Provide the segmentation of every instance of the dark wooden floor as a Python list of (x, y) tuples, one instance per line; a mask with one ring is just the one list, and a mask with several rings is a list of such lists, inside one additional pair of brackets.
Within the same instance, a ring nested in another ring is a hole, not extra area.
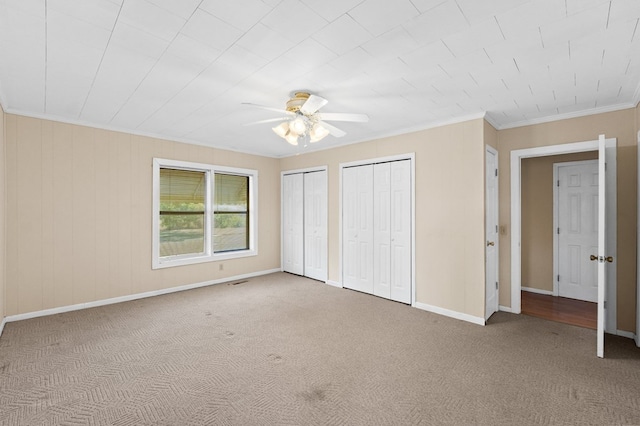
[(596, 329), (597, 325), (597, 304), (573, 299), (538, 294), (525, 291), (521, 291), (522, 298), (521, 313), (549, 320), (587, 328)]

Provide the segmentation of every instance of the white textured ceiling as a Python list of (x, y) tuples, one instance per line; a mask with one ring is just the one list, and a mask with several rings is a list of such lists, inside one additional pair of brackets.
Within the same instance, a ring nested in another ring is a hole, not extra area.
[(137, 0), (0, 0), (0, 101), (7, 112), (36, 116), (276, 157), (300, 153), (271, 131), (272, 124), (242, 126), (251, 121), (278, 117), (277, 113), (241, 105), (247, 102), (282, 108), (292, 91), (305, 89), (330, 100), (322, 112), (368, 113), (370, 123), (332, 123), (348, 133), (342, 138), (328, 137), (309, 148), (320, 149), (482, 116), (501, 128), (635, 106), (640, 98), (640, 0)]

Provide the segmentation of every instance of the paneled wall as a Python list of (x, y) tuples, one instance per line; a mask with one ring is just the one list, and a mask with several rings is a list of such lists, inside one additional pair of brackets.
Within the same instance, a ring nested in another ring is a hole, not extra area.
[(415, 152), (416, 256), (416, 296), (418, 302), (478, 317), (484, 317), (484, 151), (483, 134), (484, 120), (479, 119), (427, 130), (282, 159), (282, 170), (291, 170), (324, 165), (328, 165), (329, 216), (328, 220), (329, 280), (340, 282), (339, 198), (340, 190), (339, 164), (347, 162)]
[[(280, 173), (279, 160), (33, 118), (6, 114), (6, 161), (7, 221), (6, 316), (156, 290), (278, 268), (280, 264)], [(258, 256), (156, 270), (151, 270), (152, 216), (152, 157), (157, 157), (255, 169), (259, 172), (258, 222)]]

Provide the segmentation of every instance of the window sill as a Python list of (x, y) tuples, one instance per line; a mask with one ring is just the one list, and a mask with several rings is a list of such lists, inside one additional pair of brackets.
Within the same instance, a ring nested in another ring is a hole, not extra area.
[(245, 250), (230, 252), (211, 254), (213, 255), (205, 255), (190, 257), (183, 257), (171, 259), (172, 258), (162, 258), (158, 260), (154, 259), (152, 266), (152, 269), (158, 269), (204, 263), (209, 262), (213, 262), (248, 257), (254, 256), (258, 255), (257, 250), (253, 250)]

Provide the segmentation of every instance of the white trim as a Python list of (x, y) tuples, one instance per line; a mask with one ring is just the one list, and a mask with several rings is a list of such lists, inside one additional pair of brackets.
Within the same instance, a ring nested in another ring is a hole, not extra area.
[(615, 334), (622, 337), (628, 338), (633, 340), (637, 338), (637, 336), (635, 333), (627, 331), (621, 330), (616, 330), (616, 332)]
[[(511, 308), (513, 313), (517, 314), (521, 313), (521, 194), (521, 162), (523, 158), (537, 157), (598, 150), (598, 140), (587, 141), (515, 150), (511, 151), (510, 160), (511, 223)], [(610, 285), (607, 300), (609, 301), (607, 321), (607, 331), (616, 329), (617, 320), (616, 287)], [(617, 159), (611, 162), (612, 167), (608, 169), (612, 175), (612, 179), (607, 179), (607, 185), (615, 189), (616, 181)], [(612, 237), (617, 238), (616, 214), (606, 214), (613, 221), (610, 227)], [(608, 208), (616, 209), (616, 191), (613, 190), (607, 204)], [(617, 273), (614, 261), (614, 267), (609, 267), (612, 282), (616, 282)], [(617, 138), (610, 138), (605, 140), (608, 148), (617, 143)], [(615, 251), (615, 244), (608, 248), (611, 252)], [(611, 254), (615, 258), (617, 254)]]
[(331, 280), (327, 280), (326, 283), (327, 284), (331, 286), (339, 288), (343, 288), (343, 285), (339, 282)]
[[(254, 256), (258, 255), (258, 219), (258, 170), (215, 165), (158, 158), (153, 158), (152, 177), (153, 188), (152, 211), (152, 269), (157, 269), (233, 259)], [(203, 172), (206, 176), (205, 218), (204, 243), (205, 250), (202, 254), (165, 257), (160, 257), (159, 223), (160, 170), (163, 167)], [(225, 173), (249, 177), (249, 250), (215, 253), (211, 237), (213, 228), (212, 217), (215, 173)]]
[(57, 314), (120, 303), (145, 298), (188, 290), (249, 278), (280, 272), (277, 268), (275, 269), (261, 271), (197, 283), (146, 292), (95, 301), (37, 311), (9, 316), (5, 318), (6, 322), (12, 322)]
[(499, 310), (503, 312), (512, 313), (512, 312), (511, 308), (506, 306), (500, 305), (499, 306)]
[(0, 323), (0, 336), (1, 338), (2, 334), (4, 327), (7, 322), (7, 318), (5, 316)]
[(327, 165), (323, 165), (321, 166), (311, 167), (299, 169), (281, 171), (281, 178), (285, 175), (295, 174), (302, 173), (307, 173), (324, 171), (328, 171), (328, 167)]
[(460, 320), (483, 326), (486, 324), (484, 318), (478, 317), (463, 313), (427, 304), (419, 302), (416, 302), (413, 306), (416, 308), (437, 314)]
[(557, 278), (559, 274), (559, 255), (560, 251), (559, 244), (559, 237), (556, 231), (559, 226), (559, 188), (556, 183), (559, 178), (559, 168), (573, 166), (588, 164), (594, 164), (597, 168), (598, 160), (580, 160), (582, 161), (559, 162), (553, 164), (553, 205), (552, 209), (553, 213), (553, 226), (552, 230), (553, 238), (552, 248), (553, 252), (553, 266), (552, 285), (553, 287), (552, 296), (559, 296), (559, 283)]
[(415, 152), (410, 153), (401, 154), (362, 160), (353, 161), (339, 164), (339, 255), (338, 276), (344, 281), (343, 272), (343, 255), (342, 251), (343, 241), (343, 234), (342, 230), (343, 224), (343, 205), (342, 201), (343, 173), (344, 168), (395, 161), (410, 160), (411, 185), (411, 245), (412, 249), (411, 260), (411, 307), (416, 303), (416, 223), (415, 208), (416, 202), (415, 187)]
[(522, 292), (523, 291), (526, 291), (532, 293), (544, 295), (556, 296), (555, 295), (553, 291), (539, 289), (528, 287), (521, 287)]
[(608, 106), (595, 108), (588, 110), (575, 111), (556, 115), (524, 120), (503, 125), (495, 129), (501, 130), (521, 127), (564, 120), (617, 111), (634, 108), (637, 104), (637, 102), (633, 103), (627, 103)]
[[(640, 173), (637, 173), (638, 184), (637, 195), (637, 211), (639, 214), (637, 214), (637, 242), (636, 246), (637, 254), (636, 264), (637, 286), (636, 315), (636, 333), (635, 342), (637, 347), (640, 347), (640, 177)], [(637, 144), (639, 148), (636, 161), (637, 170), (640, 170), (640, 129), (637, 133)], [(640, 97), (640, 82), (637, 91), (638, 97)]]

